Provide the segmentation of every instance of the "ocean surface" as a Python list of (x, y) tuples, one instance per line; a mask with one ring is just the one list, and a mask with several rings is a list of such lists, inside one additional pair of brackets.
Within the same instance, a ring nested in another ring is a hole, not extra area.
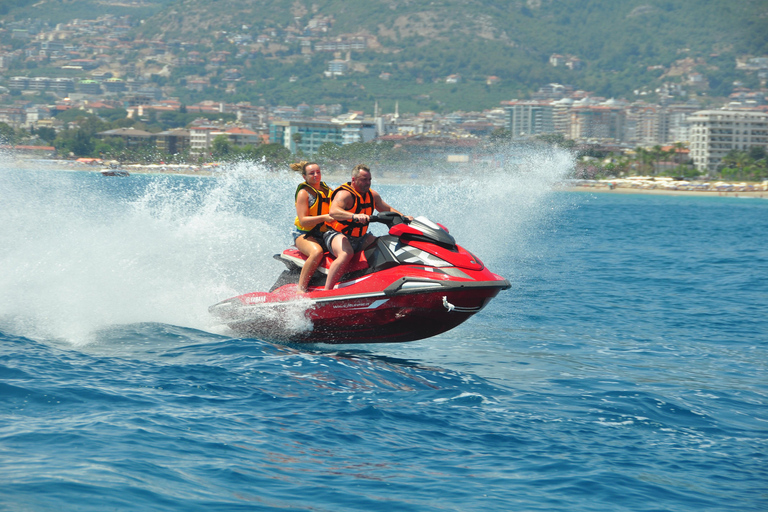
[(374, 174), (374, 186), (395, 208), (445, 224), (458, 241), (513, 284), (481, 312), (449, 333), (412, 343), (363, 345), (282, 345), (269, 340), (240, 338), (208, 316), (207, 306), (234, 295), (268, 288), (282, 268), (272, 257), (289, 243), (296, 175), (243, 162), (212, 178), (134, 174), (125, 178), (58, 169), (43, 161), (20, 166), (9, 156), (0, 158), (0, 510), (7, 511), (508, 511), (768, 511), (768, 200), (713, 197), (681, 197), (556, 192), (550, 186), (568, 174), (573, 162), (566, 153), (522, 153), (507, 167), (489, 164), (447, 174), (418, 170), (431, 179), (412, 183)]

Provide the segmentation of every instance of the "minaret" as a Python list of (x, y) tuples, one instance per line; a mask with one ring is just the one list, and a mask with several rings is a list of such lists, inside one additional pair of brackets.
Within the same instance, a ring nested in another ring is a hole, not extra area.
[(376, 133), (376, 137), (386, 135), (386, 132), (383, 118), (380, 117), (379, 109), (378, 105), (378, 101), (376, 99), (374, 110), (374, 120)]

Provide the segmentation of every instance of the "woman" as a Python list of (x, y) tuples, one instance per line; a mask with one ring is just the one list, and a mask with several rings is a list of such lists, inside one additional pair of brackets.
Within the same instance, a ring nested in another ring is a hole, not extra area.
[(291, 169), (301, 173), (305, 181), (298, 185), (295, 196), (295, 204), (297, 216), (295, 220), (294, 242), (296, 246), (307, 258), (301, 272), (297, 289), (297, 293), (306, 293), (310, 279), (321, 262), (325, 249), (322, 243), (322, 233), (327, 230), (326, 222), (334, 221), (329, 214), (331, 190), (322, 180), (320, 167), (317, 163), (303, 161), (290, 165)]

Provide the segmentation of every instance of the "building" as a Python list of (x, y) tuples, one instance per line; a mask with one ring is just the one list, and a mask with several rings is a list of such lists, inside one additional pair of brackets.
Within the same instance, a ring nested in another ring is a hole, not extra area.
[(209, 149), (215, 136), (222, 132), (219, 128), (208, 126), (198, 126), (190, 128), (190, 154), (197, 155), (210, 153)]
[(375, 122), (371, 120), (365, 120), (356, 118), (356, 116), (352, 116), (351, 118), (343, 121), (342, 124), (342, 145), (360, 142), (368, 142), (372, 140), (376, 137), (376, 129)]
[(13, 90), (25, 90), (29, 88), (30, 78), (25, 76), (17, 76), (15, 77), (11, 77), (8, 81), (8, 87)]
[(156, 146), (159, 150), (170, 155), (181, 154), (190, 149), (190, 131), (186, 129), (173, 129), (155, 134)]
[(14, 128), (20, 128), (24, 123), (26, 114), (24, 109), (17, 107), (0, 107), (0, 122), (5, 123)]
[(85, 94), (91, 94), (95, 95), (102, 94), (102, 89), (100, 83), (94, 80), (81, 80), (78, 84), (78, 91)]
[(25, 126), (29, 128), (37, 126), (37, 123), (41, 120), (47, 119), (51, 117), (50, 109), (46, 107), (40, 106), (33, 106), (25, 109)]
[(133, 147), (150, 144), (154, 143), (154, 135), (149, 132), (131, 127), (127, 128), (121, 128), (104, 131), (97, 134), (100, 139), (111, 138), (120, 138), (124, 140), (126, 147)]
[(640, 102), (630, 106), (626, 110), (626, 118), (624, 140), (633, 145), (637, 145), (648, 147), (660, 144), (662, 142), (660, 136), (660, 108), (656, 105), (651, 105)]
[(554, 107), (551, 101), (510, 101), (505, 106), (508, 116), (506, 127), (511, 133), (513, 138), (523, 138), (543, 134), (550, 134), (555, 132), (554, 113)]
[(226, 130), (215, 133), (212, 134), (214, 138), (220, 135), (226, 136), (229, 142), (238, 147), (252, 146), (256, 146), (261, 143), (261, 139), (258, 133), (248, 129), (240, 127), (234, 127)]
[(112, 93), (125, 91), (127, 87), (125, 83), (122, 79), (118, 78), (109, 78), (102, 82), (104, 89), (108, 92), (112, 92)]
[(293, 153), (302, 152), (307, 155), (313, 155), (317, 153), (320, 146), (326, 143), (332, 143), (340, 146), (357, 142), (368, 142), (374, 138), (376, 134), (374, 121), (361, 119), (354, 115), (344, 119), (335, 119), (330, 121), (293, 119), (289, 120), (276, 120), (271, 123), (269, 129), (269, 142), (280, 144), (287, 148)]
[(75, 91), (75, 81), (73, 78), (61, 77), (57, 77), (59, 78), (54, 78), (50, 84), (50, 89), (60, 92), (67, 93)]
[(574, 100), (570, 98), (563, 98), (553, 102), (553, 127), (554, 133), (561, 134), (565, 136), (570, 135), (570, 111), (574, 104)]
[(554, 67), (561, 66), (565, 64), (566, 60), (565, 56), (558, 54), (552, 54), (549, 59), (549, 63)]
[(623, 108), (604, 105), (587, 105), (585, 106), (575, 106), (571, 109), (570, 130), (570, 139), (581, 141), (621, 142), (624, 134), (625, 113)]
[(689, 120), (690, 116), (700, 110), (700, 105), (694, 101), (682, 104), (671, 104), (663, 107), (660, 112), (659, 125), (659, 144), (671, 144), (677, 142), (685, 142), (690, 141), (690, 124)]
[(335, 59), (328, 62), (328, 68), (324, 75), (329, 77), (338, 76), (342, 76), (348, 71), (349, 67), (349, 61), (339, 59)]
[(28, 89), (34, 91), (42, 91), (48, 88), (51, 81), (49, 77), (34, 77), (29, 79)]
[(768, 114), (754, 111), (736, 110), (705, 110), (697, 112), (688, 118), (690, 126), (690, 148), (692, 158), (697, 169), (703, 172), (714, 172), (721, 164), (724, 157), (732, 150), (747, 150), (754, 146), (768, 147)]

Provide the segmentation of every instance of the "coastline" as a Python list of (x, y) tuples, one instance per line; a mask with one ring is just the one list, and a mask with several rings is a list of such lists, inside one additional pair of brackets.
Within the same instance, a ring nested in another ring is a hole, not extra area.
[[(749, 198), (768, 199), (768, 182), (753, 184), (720, 181), (700, 184), (677, 181), (667, 178), (632, 177), (623, 179), (609, 180), (575, 180), (556, 184), (551, 188), (562, 192), (659, 195), (681, 196)], [(200, 177), (208, 177), (220, 175), (219, 164), (190, 165), (156, 164), (130, 164), (116, 168), (134, 174), (152, 174)], [(62, 170), (97, 173), (114, 170), (104, 166), (68, 160), (44, 159), (17, 159), (15, 163), (27, 168), (32, 162), (38, 163), (44, 160), (47, 165)], [(424, 177), (409, 175), (396, 176), (388, 172), (375, 178), (382, 183), (405, 183), (422, 181)], [(338, 171), (326, 171), (325, 180), (337, 181), (342, 180), (348, 176)]]
[(768, 191), (723, 191), (707, 190), (703, 191), (683, 190), (650, 189), (628, 188), (618, 188), (610, 189), (607, 187), (555, 187), (558, 191), (583, 193), (584, 192), (618, 194), (664, 195), (671, 196), (687, 196), (710, 197), (744, 197), (764, 199), (768, 199)]

